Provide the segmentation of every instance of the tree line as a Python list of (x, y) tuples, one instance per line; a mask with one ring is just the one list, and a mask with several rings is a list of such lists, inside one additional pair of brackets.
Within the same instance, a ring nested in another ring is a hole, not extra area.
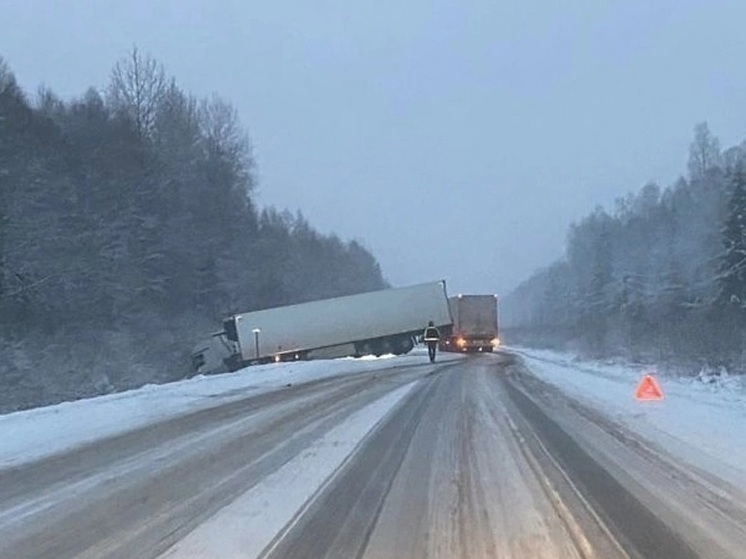
[(612, 212), (599, 207), (569, 229), (564, 257), (531, 276), (502, 301), (503, 322), (515, 342), (571, 347), (595, 356), (621, 355), (636, 359), (691, 363), (695, 361), (726, 365), (745, 362), (746, 317), (746, 143), (721, 151), (718, 139), (711, 134), (706, 123), (697, 124), (689, 155), (688, 176), (663, 189), (653, 182), (644, 186), (637, 194), (618, 199)]
[(80, 98), (65, 101), (43, 86), (33, 100), (21, 89), (7, 63), (0, 57), (0, 355), (0, 409), (10, 409), (183, 377), (188, 371), (188, 355), (196, 340), (216, 329), (226, 314), (377, 289), (387, 286), (376, 259), (360, 243), (318, 233), (302, 215), (257, 207), (255, 164), (248, 135), (231, 104), (215, 95), (201, 100), (183, 90), (155, 59), (134, 49), (114, 66), (105, 89), (89, 88)]

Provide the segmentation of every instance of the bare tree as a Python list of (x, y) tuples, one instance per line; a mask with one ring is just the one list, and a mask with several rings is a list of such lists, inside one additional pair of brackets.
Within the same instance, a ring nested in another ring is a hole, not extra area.
[(695, 136), (690, 148), (690, 155), (688, 165), (691, 178), (696, 179), (704, 177), (707, 171), (721, 164), (721, 157), (719, 140), (710, 133), (709, 128), (706, 122), (702, 122), (695, 126)]
[(16, 87), (16, 81), (14, 76), (12, 72), (7, 64), (4, 59), (0, 55), (0, 92), (3, 92), (7, 89)]
[(231, 162), (237, 175), (246, 179), (247, 187), (251, 187), (248, 175), (252, 166), (250, 143), (247, 135), (240, 123), (237, 111), (233, 106), (216, 95), (202, 101), (199, 112), (201, 129), (207, 152), (210, 157), (216, 157)]
[(251, 144), (247, 133), (241, 124), (236, 109), (214, 93), (210, 98), (202, 101), (199, 110), (199, 119), (207, 160), (211, 162), (213, 170), (221, 169), (220, 174), (225, 183), (231, 183), (245, 194), (249, 194), (255, 189), (254, 166)]
[(134, 46), (130, 54), (116, 63), (112, 69), (109, 87), (109, 101), (114, 110), (124, 114), (131, 118), (135, 125), (138, 133), (141, 137), (150, 137), (155, 125), (158, 108), (167, 91), (168, 84), (163, 66), (148, 55), (142, 55)]

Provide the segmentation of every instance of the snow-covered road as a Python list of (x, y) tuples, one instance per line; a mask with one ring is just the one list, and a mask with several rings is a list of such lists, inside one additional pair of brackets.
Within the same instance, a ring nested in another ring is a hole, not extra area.
[[(534, 468), (506, 408), (500, 380), (495, 374), (504, 361), (490, 356), (461, 363), (420, 382), (405, 407), (399, 408), (309, 508), (273, 545), (266, 559), (322, 559), (342, 556), (375, 559), (406, 557), (426, 557), (435, 559), (500, 557), (508, 559), (577, 559), (585, 557), (592, 545), (569, 511), (558, 507), (557, 498), (540, 468)], [(607, 555), (611, 559), (624, 555)]]
[[(151, 557), (168, 549), (207, 518), (281, 468), (355, 413), (388, 396), (375, 410), (366, 414), (367, 423), (355, 433), (358, 441), (395, 400), (389, 396), (434, 369), (421, 358), (412, 361), (399, 360), (395, 369), (385, 360), (331, 365), (336, 374), (312, 374), (302, 382), (281, 367), (277, 371), (284, 384), (265, 390), (227, 388), (205, 398), (202, 389), (195, 401), (156, 420), (140, 423), (133, 431), (120, 428), (110, 436), (94, 440), (84, 424), (73, 422), (73, 429), (78, 429), (86, 443), (35, 461), (21, 460), (30, 454), (18, 452), (21, 442), (13, 442), (16, 465), (0, 470), (0, 557)], [(18, 420), (28, 431), (29, 415), (39, 414), (42, 427), (48, 421), (43, 409), (4, 417), (6, 426)], [(94, 400), (69, 406), (75, 408), (110, 406), (105, 398), (103, 404)], [(137, 395), (115, 397), (126, 411)], [(179, 387), (158, 387), (164, 401)], [(152, 390), (144, 390), (143, 395), (153, 407)], [(84, 418), (77, 408), (72, 414), (63, 408), (62, 414)], [(240, 376), (231, 375), (234, 382), (241, 383)], [(43, 433), (35, 433), (39, 440), (45, 439)]]
[[(630, 364), (582, 360), (571, 354), (523, 348), (511, 348), (511, 351), (521, 356), (531, 373), (587, 406), (602, 413), (607, 417), (691, 464), (728, 480), (735, 485), (746, 488), (746, 378), (738, 376), (717, 376), (685, 378), (659, 373), (655, 367)], [(662, 388), (664, 397), (661, 402), (638, 402), (632, 395), (644, 374), (653, 374)]]
[[(701, 558), (742, 557), (746, 544), (746, 461), (746, 439), (741, 435), (746, 422), (746, 398), (737, 386), (705, 386), (691, 379), (657, 376), (664, 393), (663, 401), (637, 401), (634, 397), (635, 389), (643, 375), (654, 371), (647, 367), (582, 361), (567, 355), (544, 351), (520, 349), (512, 351), (521, 357), (513, 371), (512, 384), (520, 387), (564, 432), (572, 435), (572, 444), (577, 444), (599, 468), (611, 476), (610, 484), (622, 484), (630, 498), (640, 503), (649, 519), (649, 530), (661, 518), (664, 522), (657, 530), (670, 530)], [(624, 519), (606, 519), (611, 523), (623, 523)], [(639, 537), (648, 537), (647, 530), (641, 530)], [(608, 489), (616, 500), (616, 490)], [(617, 505), (610, 503), (607, 510)]]
[[(577, 363), (560, 355), (523, 351), (472, 357), (445, 354), (432, 366), (420, 350), (402, 358), (301, 363), (263, 367), (0, 417), (0, 558), (216, 558), (433, 557), (577, 558), (676, 557), (737, 558), (746, 547), (746, 498), (738, 461), (717, 453), (717, 440), (697, 452), (698, 436), (680, 427), (691, 407), (710, 406), (740, 424), (738, 393), (703, 400), (666, 381), (667, 400), (644, 408), (633, 400), (624, 374)], [(668, 415), (659, 411), (671, 403)]]
[(370, 372), (390, 367), (395, 363), (397, 367), (422, 364), (423, 358), (421, 351), (402, 357), (385, 356), (381, 358), (343, 359), (256, 366), (235, 373), (200, 377), (162, 385), (151, 385), (135, 390), (8, 414), (0, 416), (0, 468), (16, 466), (106, 438), (182, 415), (284, 388), (289, 385), (345, 375)]

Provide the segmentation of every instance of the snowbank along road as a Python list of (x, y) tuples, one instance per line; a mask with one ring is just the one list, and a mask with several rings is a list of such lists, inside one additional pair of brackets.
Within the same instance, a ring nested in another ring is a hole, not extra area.
[(495, 354), (431, 364), (400, 365), (315, 380), (197, 410), (25, 464), (0, 469), (0, 558), (217, 558), (260, 557), (264, 559), (307, 558), (552, 558), (738, 558), (746, 547), (746, 493), (722, 479), (688, 465), (532, 375), (514, 354)]

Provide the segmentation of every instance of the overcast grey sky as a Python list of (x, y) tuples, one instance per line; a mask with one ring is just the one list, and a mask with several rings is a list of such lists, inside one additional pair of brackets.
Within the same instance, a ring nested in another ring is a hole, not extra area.
[(359, 239), (376, 254), (390, 282), (400, 285), (445, 278), (453, 292), (506, 292), (539, 267), (561, 256), (567, 226), (600, 204), (610, 206), (615, 198), (653, 179), (667, 187), (684, 171), (694, 124), (705, 119), (725, 147), (743, 141), (746, 118), (746, 31), (746, 2), (669, 0), (374, 1), (249, 2), (236, 0), (108, 1), (0, 0), (0, 51), (30, 93), (43, 82), (65, 97), (79, 95), (89, 86), (105, 87), (111, 66), (134, 45), (160, 60), (181, 85), (199, 96), (217, 92), (236, 106), (254, 144), (260, 182), (259, 203), (302, 211), (319, 230)]

